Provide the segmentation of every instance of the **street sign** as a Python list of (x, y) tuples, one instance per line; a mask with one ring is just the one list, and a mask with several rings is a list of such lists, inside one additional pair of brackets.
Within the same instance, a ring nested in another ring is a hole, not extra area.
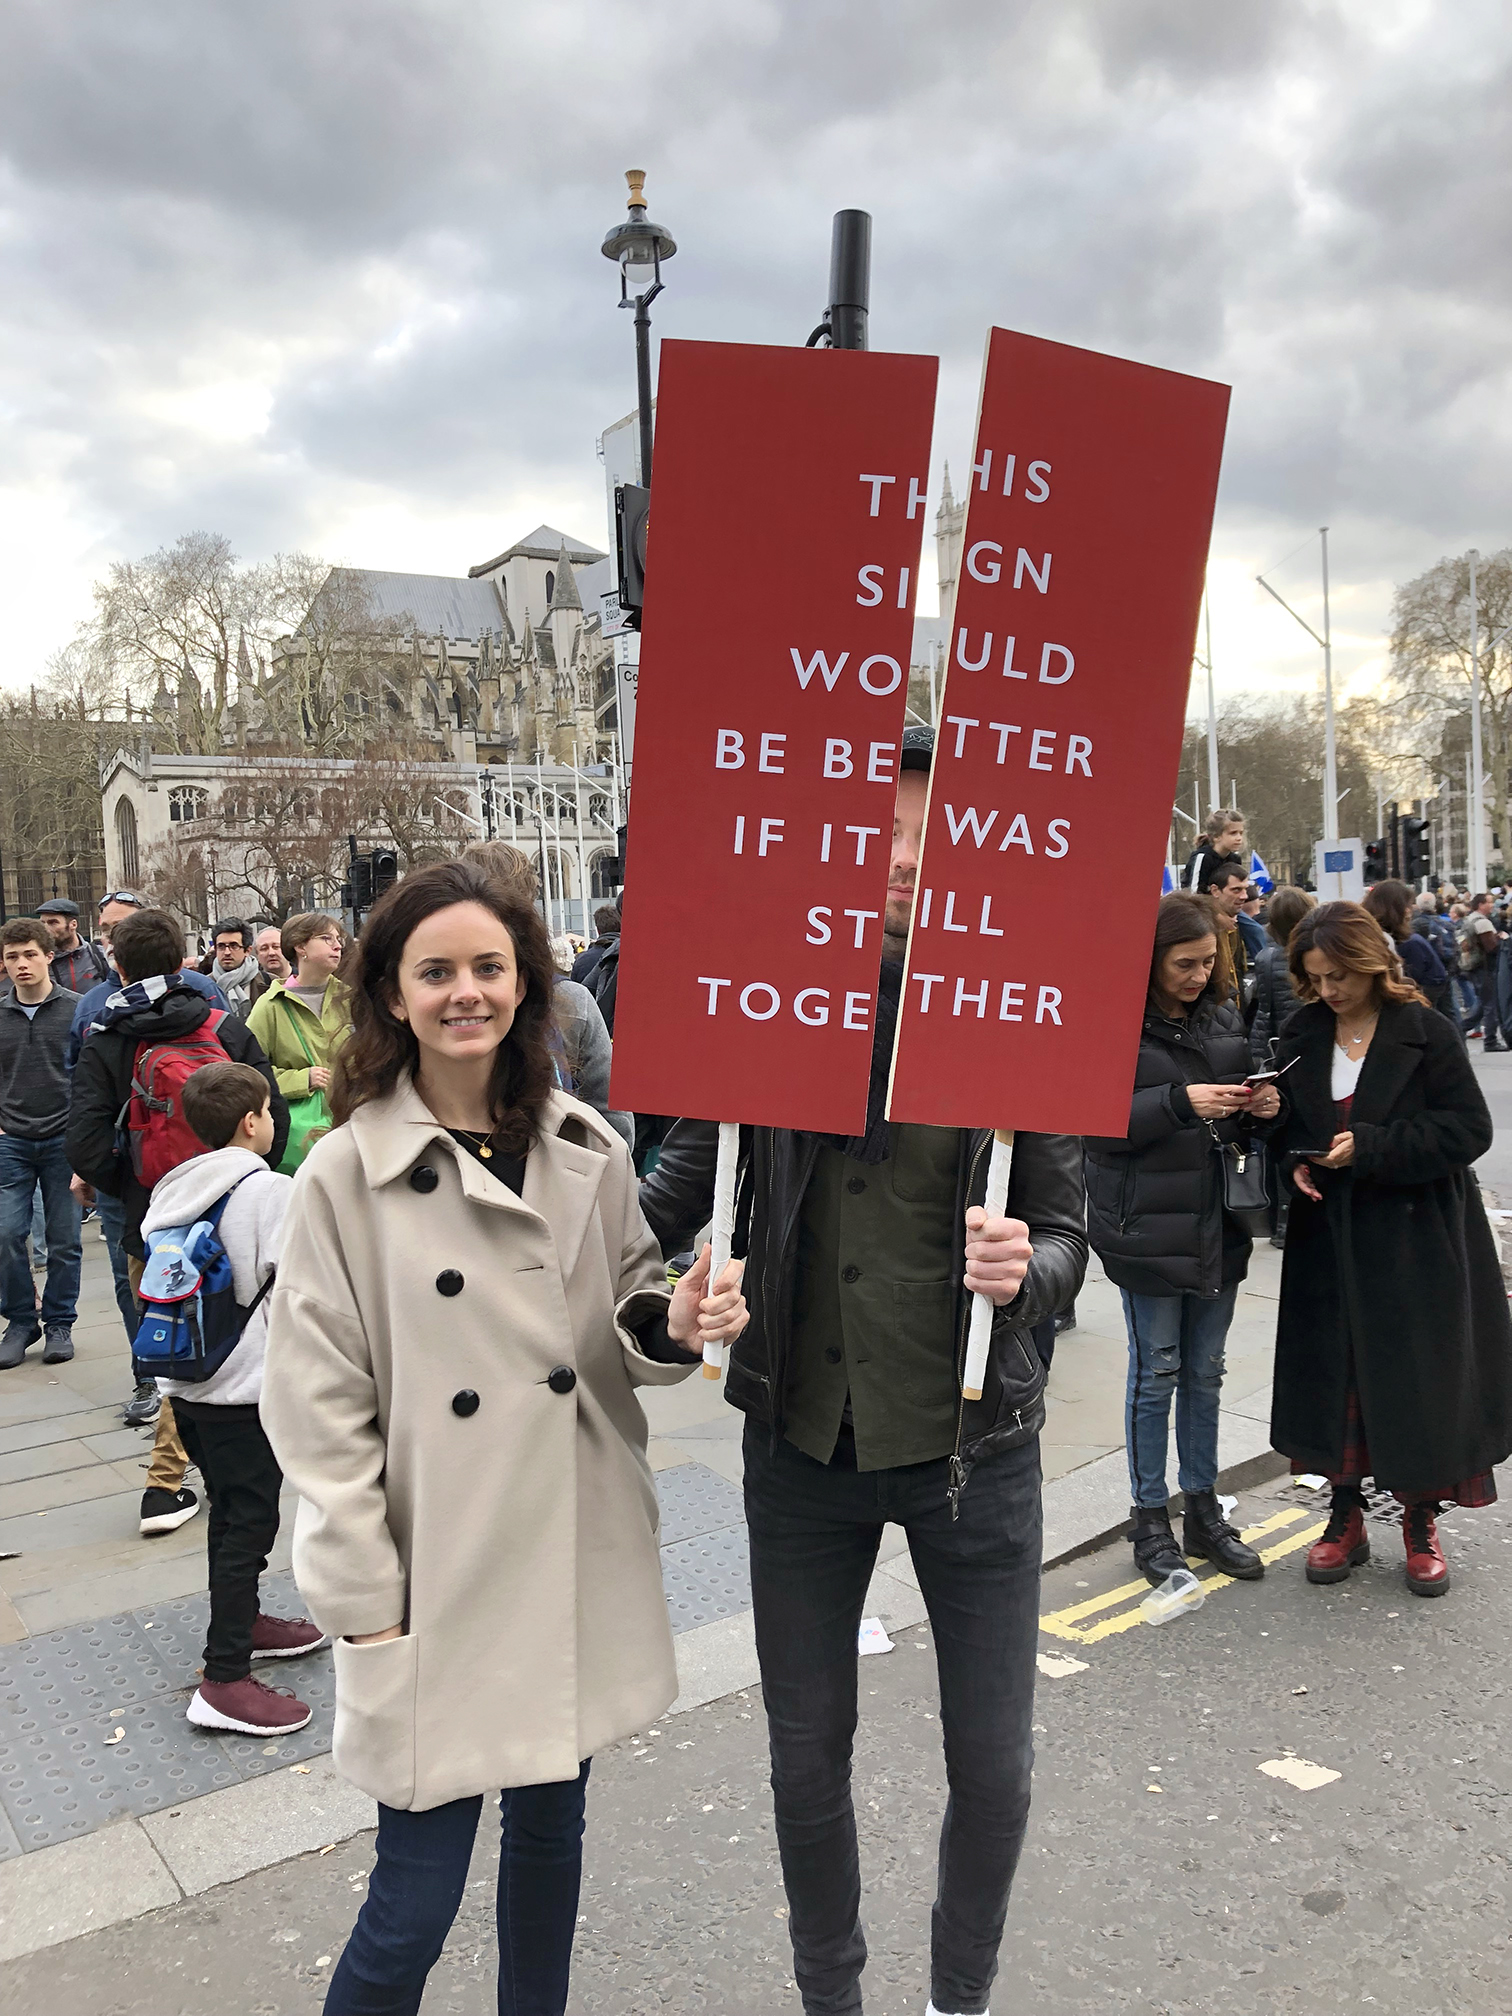
[[(669, 341), (661, 347), (655, 474), (641, 643), (635, 776), (630, 813), (611, 1099), (621, 1109), (847, 1133), (863, 1128), (937, 369), (931, 357)], [(696, 613), (714, 576), (731, 619), (711, 630)]]
[(989, 338), (963, 547), (889, 1106), (893, 1119), (933, 1124), (1117, 1135), (1126, 1134), (1158, 893), (1155, 873), (1166, 845), (1228, 401), (1226, 386), (998, 329)]
[(1314, 877), (1319, 903), (1340, 900), (1362, 902), (1366, 884), (1365, 879), (1366, 847), (1361, 839), (1315, 843)]

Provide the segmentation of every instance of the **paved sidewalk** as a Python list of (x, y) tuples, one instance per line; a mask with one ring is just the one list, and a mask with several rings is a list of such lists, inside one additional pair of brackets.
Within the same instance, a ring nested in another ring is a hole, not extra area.
[[(203, 1518), (148, 1542), (136, 1528), (151, 1432), (122, 1428), (119, 1416), (131, 1380), (104, 1247), (86, 1226), (84, 1288), (73, 1364), (48, 1369), (35, 1356), (0, 1380), (0, 1548), (17, 1556), (0, 1562), (0, 1698), (9, 1713), (0, 1744), (0, 1957), (31, 1951), (253, 1872), (372, 1826), (373, 1807), (328, 1768), (332, 1698), (328, 1652), (290, 1665), (273, 1677), (311, 1703), (316, 1717), (299, 1736), (265, 1744), (196, 1733), (182, 1712), (196, 1681), (206, 1613)], [(742, 1421), (716, 1384), (699, 1378), (644, 1394), (663, 1509), (662, 1568), (678, 1651), (681, 1714), (751, 1688), (757, 1677), (739, 1477)], [(1058, 1341), (1043, 1442), (1048, 1561), (1072, 1559), (1122, 1527), (1128, 1502), (1121, 1419), (1126, 1350), (1119, 1300), (1094, 1261), (1078, 1309), (1078, 1327)], [(1265, 1433), (1279, 1255), (1262, 1246), (1238, 1306), (1231, 1341), (1220, 1449), (1230, 1482), (1253, 1482), (1275, 1470)], [(901, 1530), (887, 1528), (867, 1607), (894, 1634), (922, 1623), (924, 1611)], [(302, 1608), (287, 1569), (294, 1504), (290, 1493), (267, 1585), (268, 1608), (290, 1614)]]

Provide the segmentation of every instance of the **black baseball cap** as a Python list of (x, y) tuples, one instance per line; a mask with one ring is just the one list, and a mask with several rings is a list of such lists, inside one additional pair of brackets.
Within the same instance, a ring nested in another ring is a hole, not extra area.
[(899, 763), (899, 772), (913, 770), (929, 773), (932, 767), (936, 731), (923, 725), (910, 725), (903, 731)]

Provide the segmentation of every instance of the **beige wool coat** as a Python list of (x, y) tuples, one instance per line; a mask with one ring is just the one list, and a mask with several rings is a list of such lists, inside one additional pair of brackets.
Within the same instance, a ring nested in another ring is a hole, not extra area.
[[(694, 1368), (644, 1358), (628, 1326), (669, 1301), (660, 1252), (641, 1215), (626, 1145), (592, 1108), (553, 1092), (519, 1197), (451, 1139), (407, 1081), (318, 1142), (295, 1178), (270, 1316), (262, 1417), (284, 1471), (300, 1494), (293, 1550), (296, 1579), (314, 1617), (336, 1641), (335, 1763), (355, 1784), (391, 1807), (420, 1810), (484, 1791), (576, 1777), (581, 1760), (657, 1719), (678, 1688), (658, 1555), (658, 1508), (636, 1385), (676, 1383)], [(404, 1621), (402, 1638), (361, 1648), (343, 1640)]]

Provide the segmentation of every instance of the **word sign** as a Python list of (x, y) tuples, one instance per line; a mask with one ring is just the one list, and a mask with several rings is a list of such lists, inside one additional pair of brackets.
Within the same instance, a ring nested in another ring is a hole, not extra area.
[(990, 334), (973, 467), (890, 1096), (890, 1117), (906, 1122), (1124, 1136), (1149, 969), (1156, 889), (1176, 775), (1228, 400), (1227, 387), (997, 329)]
[[(925, 357), (668, 341), (661, 347), (654, 504), (650, 519), (611, 1098), (620, 1109), (849, 1134), (864, 1128), (937, 366)], [(716, 579), (723, 616), (712, 628), (697, 617)]]

